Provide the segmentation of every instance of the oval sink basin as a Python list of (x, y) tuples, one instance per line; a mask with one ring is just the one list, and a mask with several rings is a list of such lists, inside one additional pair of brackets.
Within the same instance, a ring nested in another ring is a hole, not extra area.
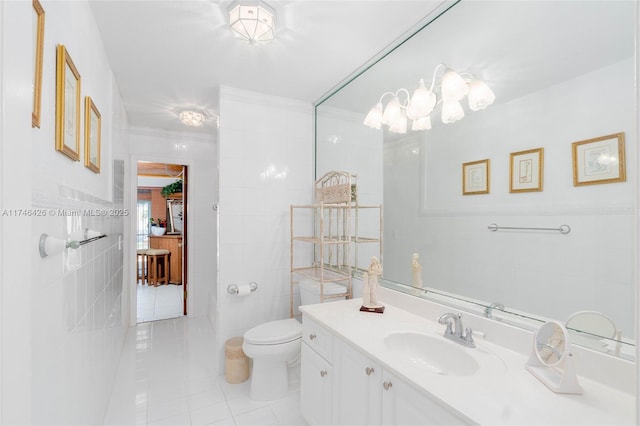
[(476, 373), (479, 367), (478, 363), (467, 351), (473, 350), (444, 339), (443, 337), (437, 337), (411, 332), (398, 332), (387, 335), (384, 340), (386, 347), (400, 358), (410, 362), (416, 366), (440, 375), (459, 376), (467, 376)]

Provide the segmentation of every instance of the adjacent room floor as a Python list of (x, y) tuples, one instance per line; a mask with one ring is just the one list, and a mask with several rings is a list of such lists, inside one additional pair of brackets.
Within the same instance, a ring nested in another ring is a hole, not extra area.
[(180, 317), (183, 316), (183, 286), (171, 284), (165, 285), (160, 285), (156, 287), (137, 283), (137, 323)]
[(224, 375), (216, 371), (215, 333), (207, 318), (180, 317), (176, 319), (142, 323), (129, 329), (115, 380), (113, 392), (105, 420), (105, 425), (284, 425), (301, 426), (306, 424), (299, 411), (299, 383), (292, 383), (290, 392), (285, 398), (268, 402), (254, 401), (249, 398), (249, 381), (235, 385), (227, 384)]

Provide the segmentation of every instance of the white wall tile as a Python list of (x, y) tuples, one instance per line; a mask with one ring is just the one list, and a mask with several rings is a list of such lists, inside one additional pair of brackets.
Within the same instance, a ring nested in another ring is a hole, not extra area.
[[(126, 138), (113, 139), (114, 129), (126, 126), (121, 116), (113, 117), (110, 112), (121, 110), (121, 104), (95, 22), (86, 2), (58, 2), (42, 1), (47, 16), (45, 52), (55, 53), (55, 44), (64, 43), (83, 77), (83, 92), (92, 96), (102, 113), (102, 162), (100, 175), (89, 171), (79, 162), (73, 162), (53, 150), (55, 126), (55, 85), (44, 84), (41, 127), (35, 130), (24, 120), (16, 121), (23, 130), (2, 138), (3, 157), (17, 164), (26, 176), (14, 173), (3, 161), (3, 173), (21, 183), (10, 185), (22, 193), (20, 197), (13, 196), (3, 185), (3, 207), (48, 208), (48, 215), (3, 224), (3, 238), (13, 240), (12, 230), (20, 230), (29, 246), (22, 248), (20, 242), (12, 242), (12, 250), (3, 249), (3, 275), (10, 278), (11, 287), (3, 286), (3, 303), (11, 303), (23, 311), (27, 319), (14, 314), (3, 304), (3, 315), (11, 315), (11, 322), (4, 318), (2, 335), (3, 361), (2, 388), (12, 390), (2, 394), (2, 422), (9, 424), (101, 424), (111, 388), (123, 332), (119, 325), (106, 330), (111, 313), (121, 314), (120, 299), (103, 297), (97, 304), (85, 290), (91, 286), (104, 287), (122, 269), (122, 261), (109, 263), (103, 251), (95, 253), (96, 244), (105, 247), (117, 245), (117, 235), (123, 232), (121, 217), (113, 225), (102, 219), (52, 213), (59, 209), (114, 208), (112, 148), (126, 143)], [(66, 238), (72, 231), (102, 223), (112, 236), (99, 243), (41, 259), (37, 250), (40, 234), (46, 233), (55, 238)], [(32, 7), (30, 3), (17, 2), (2, 8), (3, 39), (12, 41), (6, 46), (19, 46), (19, 40), (31, 46)], [(26, 76), (31, 75), (31, 60), (14, 61), (8, 50), (3, 52), (2, 88), (11, 87), (15, 94), (24, 93), (26, 102), (11, 98), (9, 110), (21, 115), (21, 105), (31, 105), (30, 91), (20, 89), (21, 83), (11, 77), (14, 72)], [(55, 54), (44, 54), (43, 81), (55, 81)], [(18, 155), (10, 150), (16, 139), (26, 141), (22, 145), (31, 147), (29, 154)], [(19, 264), (23, 258), (30, 264), (19, 268), (23, 271), (14, 276), (11, 269)], [(92, 326), (102, 325), (101, 329), (88, 329), (88, 311)], [(18, 332), (24, 345), (10, 338)], [(7, 123), (13, 120), (3, 112), (2, 122)], [(87, 268), (97, 260), (101, 268)], [(96, 322), (94, 307), (98, 307), (99, 317)], [(19, 373), (19, 381), (11, 376)], [(21, 206), (12, 206), (18, 200)], [(10, 356), (13, 350), (18, 358)]]
[[(220, 150), (220, 283), (218, 291), (220, 320), (217, 326), (220, 345), (229, 337), (242, 334), (249, 328), (263, 322), (288, 317), (289, 308), (289, 204), (309, 203), (313, 180), (311, 161), (313, 156), (312, 111), (310, 104), (226, 88), (221, 88), (221, 111)], [(247, 283), (252, 281), (258, 282), (259, 290), (242, 300), (226, 293), (226, 286), (232, 283)]]

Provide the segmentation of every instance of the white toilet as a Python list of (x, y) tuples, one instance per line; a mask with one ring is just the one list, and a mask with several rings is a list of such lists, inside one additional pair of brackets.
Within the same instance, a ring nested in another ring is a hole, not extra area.
[[(256, 400), (270, 400), (282, 398), (288, 392), (288, 364), (297, 360), (300, 353), (302, 326), (295, 318), (266, 322), (249, 330), (244, 335), (243, 350), (246, 355), (253, 360), (253, 368), (251, 373), (250, 398)], [(320, 303), (319, 283), (309, 280), (303, 280), (299, 284), (302, 305)], [(324, 295), (333, 295), (345, 293), (345, 287), (334, 283), (324, 283)], [(345, 300), (344, 297), (330, 300)]]

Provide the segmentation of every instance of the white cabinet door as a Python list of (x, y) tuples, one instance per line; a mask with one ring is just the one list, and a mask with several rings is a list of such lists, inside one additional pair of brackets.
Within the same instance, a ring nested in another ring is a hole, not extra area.
[(431, 399), (414, 387), (387, 371), (383, 371), (382, 394), (382, 425), (389, 426), (395, 425), (400, 426), (421, 425), (419, 426), (442, 425), (464, 425), (470, 423), (458, 417)]
[(332, 413), (331, 407), (332, 401), (332, 383), (333, 377), (332, 366), (305, 343), (303, 342), (301, 350), (301, 376), (300, 405), (301, 413), (311, 426), (318, 425), (328, 425), (331, 423)]
[(381, 408), (380, 404), (382, 389), (381, 385), (382, 369), (379, 365), (355, 349), (338, 339), (334, 339), (333, 364), (334, 370), (333, 424), (353, 426), (358, 425), (380, 425), (381, 417)]

